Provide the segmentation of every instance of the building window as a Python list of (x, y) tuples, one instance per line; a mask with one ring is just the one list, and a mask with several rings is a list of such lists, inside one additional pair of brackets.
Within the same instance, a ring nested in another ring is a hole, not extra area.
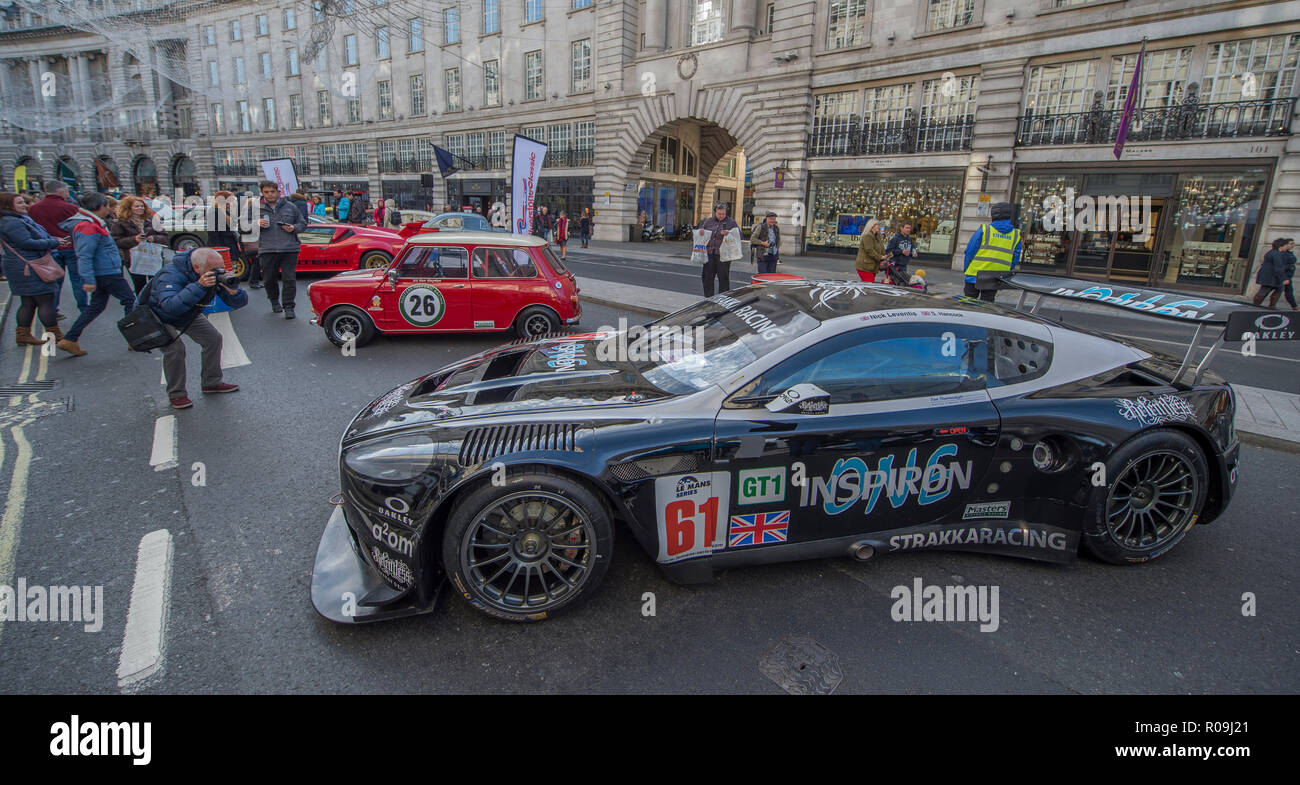
[(262, 76), (266, 79), (272, 79), (272, 65), (270, 53), (261, 53), (259, 54)]
[(213, 104), (211, 107), (212, 122), (214, 134), (225, 134), (224, 117), (223, 109), (221, 104)]
[(559, 124), (549, 126), (549, 136), (548, 143), (550, 152), (566, 152), (569, 150), (570, 130), (569, 124)]
[(375, 32), (376, 50), (376, 58), (380, 60), (385, 60), (390, 59), (391, 55), (390, 48), (390, 36), (388, 28), (380, 28)]
[(969, 149), (972, 138), (976, 100), (978, 96), (978, 75), (925, 80), (922, 86), (922, 101), (917, 152)]
[(573, 0), (573, 10), (580, 10), (591, 7), (592, 3), (592, 0)]
[(812, 154), (817, 155), (839, 155), (846, 154), (850, 139), (850, 125), (854, 122), (857, 104), (858, 91), (846, 91), (842, 92), (817, 94), (814, 100), (813, 145)]
[(299, 57), (297, 48), (289, 48), (287, 51), (287, 74), (290, 76), (296, 76), (300, 75), (300, 70)]
[(322, 0), (313, 0), (312, 4), (313, 14), (313, 23), (322, 23), (324, 20), (324, 14)]
[(723, 0), (692, 0), (692, 11), (690, 21), (690, 46), (712, 43), (721, 40), (725, 32)]
[(302, 96), (299, 94), (291, 94), (289, 98), (290, 126), (295, 129), (300, 129), (304, 127), (304, 117), (302, 101)]
[(1300, 52), (1300, 34), (1286, 34), (1262, 38), (1210, 44), (1206, 65), (1202, 98), (1214, 103), (1247, 100), (1268, 100), (1290, 97), (1296, 77), (1297, 57)]
[(590, 88), (591, 60), (591, 44), (590, 39), (583, 39), (572, 43), (572, 69), (571, 92), (576, 93), (587, 92)]
[(501, 106), (499, 75), (499, 61), (495, 60), (484, 61), (483, 71), (484, 75), (484, 106)]
[(415, 18), (408, 21), (408, 51), (412, 53), (423, 51), (424, 47), (423, 34), (423, 23), (421, 19)]
[(425, 96), (425, 83), (423, 75), (414, 75), (409, 78), (410, 96), (410, 116), (420, 116), (424, 115), (426, 111)]
[(237, 113), (240, 132), (246, 133), (251, 131), (251, 127), (248, 103), (245, 99), (237, 102)]
[(461, 105), (460, 72), (458, 67), (445, 70), (446, 111), (460, 111)]
[(897, 176), (875, 175), (811, 178), (809, 224), (806, 237), (806, 249), (848, 255), (855, 254), (861, 242), (861, 231), (868, 217), (881, 221), (891, 235), (905, 222), (912, 222), (917, 252), (946, 258), (954, 252), (959, 210), (962, 200), (963, 177), (959, 175), (935, 174), (919, 176)]
[(382, 120), (392, 119), (392, 100), (391, 81), (385, 80), (377, 83), (378, 103), (378, 118)]
[(255, 18), (256, 36), (265, 36), (269, 35), (268, 15), (264, 14), (257, 14)]
[(348, 108), (348, 121), (354, 123), (361, 121), (361, 103), (360, 98), (353, 98), (348, 100), (347, 104)]
[(1097, 60), (1090, 60), (1032, 67), (1027, 91), (1028, 108), (1037, 113), (1069, 113), (1086, 111), (1091, 102), (1097, 67)]
[(926, 31), (930, 32), (966, 26), (974, 23), (976, 0), (928, 0), (928, 7), (926, 23)]
[(500, 29), (499, 0), (483, 0), (483, 33), (486, 34), (498, 33)]
[(275, 99), (271, 97), (263, 98), (263, 114), (264, 118), (263, 125), (263, 130), (270, 131), (276, 131), (276, 123)]
[(234, 60), (235, 84), (244, 84), (246, 81), (245, 77), (244, 62), (243, 57), (236, 57)]
[(536, 22), (542, 20), (543, 16), (543, 4), (542, 0), (525, 0), (525, 23)]
[(240, 20), (232, 20), (230, 23), (230, 41), (235, 42), (242, 41), (242, 32)]
[[(1192, 47), (1145, 53), (1141, 77), (1142, 91), (1138, 107), (1172, 107), (1181, 103), (1192, 53)], [(1115, 110), (1122, 110), (1127, 98), (1138, 54), (1134, 53), (1113, 57), (1111, 61), (1107, 98), (1108, 107)]]
[(215, 45), (215, 33), (213, 25), (207, 25), (203, 27), (203, 36), (204, 44), (210, 46)]
[(543, 69), (542, 53), (539, 49), (525, 53), (525, 100), (544, 98)]
[(220, 83), (219, 68), (217, 62), (213, 60), (208, 62), (209, 80), (210, 86), (218, 86)]
[(329, 92), (326, 90), (317, 91), (318, 111), (318, 119), (319, 125), (326, 127), (330, 126), (332, 122), (331, 102)]
[(488, 165), (492, 168), (499, 168), (504, 167), (505, 151), (505, 131), (491, 131), (487, 133), (486, 142), (486, 154), (489, 160)]
[[(831, 2), (829, 14), (827, 45), (828, 50), (858, 46), (866, 43), (867, 19), (867, 0), (845, 0), (841, 2)], [(769, 5), (769, 13), (773, 9)]]
[(450, 44), (459, 42), (459, 12), (458, 8), (449, 8), (444, 11), (444, 43)]
[(765, 22), (760, 34), (771, 35), (773, 31), (775, 19), (775, 3), (767, 3), (765, 9), (764, 18)]
[(292, 30), (296, 29), (296, 10), (293, 8), (286, 8), (284, 11), (284, 21), (283, 26), (285, 30)]
[(479, 163), (482, 161), (484, 145), (484, 134), (480, 132), (475, 133), (471, 133), (467, 135), (467, 158), (475, 163)]
[(344, 36), (344, 64), (350, 66), (358, 64), (357, 41), (355, 33)]

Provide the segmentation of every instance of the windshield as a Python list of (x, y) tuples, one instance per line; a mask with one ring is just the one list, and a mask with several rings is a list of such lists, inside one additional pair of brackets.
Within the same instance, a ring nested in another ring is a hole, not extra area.
[(758, 359), (818, 326), (817, 320), (760, 289), (738, 298), (719, 294), (647, 326), (648, 343), (652, 350), (650, 359), (638, 365), (637, 370), (650, 383), (673, 394), (688, 394), (725, 381)]

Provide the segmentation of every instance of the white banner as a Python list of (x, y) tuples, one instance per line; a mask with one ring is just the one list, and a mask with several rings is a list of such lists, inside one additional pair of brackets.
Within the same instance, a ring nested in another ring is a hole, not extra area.
[(523, 136), (515, 134), (513, 146), (511, 199), (512, 223), (512, 233), (528, 235), (532, 233), (534, 207), (537, 179), (542, 168), (548, 145)]
[(286, 197), (298, 191), (298, 180), (291, 158), (260, 161), (265, 180), (277, 183), (282, 196)]

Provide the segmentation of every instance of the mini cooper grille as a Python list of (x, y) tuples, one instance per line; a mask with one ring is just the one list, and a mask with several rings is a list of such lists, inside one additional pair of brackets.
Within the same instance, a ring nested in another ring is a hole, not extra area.
[(475, 429), (469, 432), (462, 443), (459, 459), (461, 466), (472, 466), (487, 461), (496, 456), (516, 452), (538, 450), (575, 451), (577, 427), (570, 424), (547, 424), (497, 426)]
[(665, 474), (675, 474), (699, 471), (699, 455), (693, 453), (679, 456), (663, 456), (632, 461), (613, 465), (609, 468), (613, 475), (622, 481), (631, 482)]

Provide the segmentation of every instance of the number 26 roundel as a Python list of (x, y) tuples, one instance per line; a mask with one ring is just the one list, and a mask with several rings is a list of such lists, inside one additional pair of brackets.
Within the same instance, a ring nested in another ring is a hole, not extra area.
[(658, 562), (667, 563), (707, 555), (725, 545), (730, 485), (730, 474), (725, 472), (703, 472), (694, 474), (675, 475), (657, 478), (655, 482), (655, 503), (659, 537)]

